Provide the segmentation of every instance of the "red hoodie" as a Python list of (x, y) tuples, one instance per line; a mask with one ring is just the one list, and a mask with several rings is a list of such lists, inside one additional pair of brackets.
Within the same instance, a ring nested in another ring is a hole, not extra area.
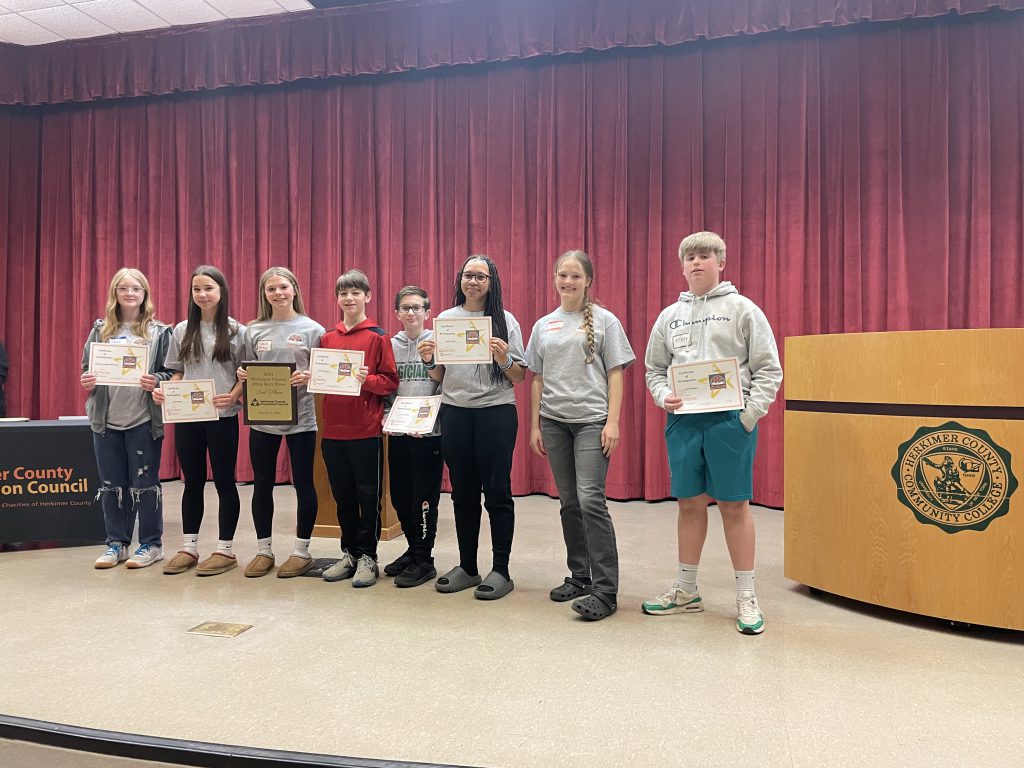
[(385, 397), (397, 389), (399, 381), (390, 338), (373, 320), (368, 318), (348, 331), (342, 321), (335, 329), (323, 334), (320, 347), (364, 352), (364, 365), (370, 370), (358, 396), (326, 395), (323, 402), (322, 437), (328, 439), (351, 440), (381, 436)]

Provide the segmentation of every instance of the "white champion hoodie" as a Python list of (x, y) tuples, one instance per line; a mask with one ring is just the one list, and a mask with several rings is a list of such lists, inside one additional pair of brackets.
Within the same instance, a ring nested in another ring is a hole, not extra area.
[(767, 412), (775, 398), (782, 381), (783, 373), (773, 332), (762, 310), (750, 300), (740, 294), (730, 281), (723, 281), (703, 297), (697, 297), (688, 291), (681, 293), (677, 302), (663, 310), (654, 324), (645, 355), (646, 382), (656, 404), (663, 408), (665, 398), (672, 394), (666, 371), (670, 365), (734, 357), (738, 359), (745, 406), (739, 418), (749, 432)]

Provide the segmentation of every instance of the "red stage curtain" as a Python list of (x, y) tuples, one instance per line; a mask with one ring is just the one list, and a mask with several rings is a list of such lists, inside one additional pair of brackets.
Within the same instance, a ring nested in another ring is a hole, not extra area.
[(670, 46), (689, 41), (847, 25), (864, 21), (883, 22), (957, 14), (974, 14), (996, 8), (1009, 11), (1024, 9), (1024, 0), (593, 0), (398, 0), (352, 7), (54, 44), (29, 48), (0, 45), (0, 104), (34, 105), (187, 92), (233, 86), (280, 84), (305, 79), (402, 72), (456, 65), (508, 61), (548, 55), (637, 47)]
[[(332, 281), (343, 268), (362, 267), (377, 290), (369, 309), (387, 329), (398, 330), (389, 308), (394, 291), (408, 281), (426, 286), (439, 309), (450, 305), (454, 270), (470, 252), (490, 253), (501, 267), (507, 305), (526, 330), (557, 302), (550, 283), (551, 261), (566, 248), (583, 247), (595, 258), (595, 295), (621, 318), (641, 359), (652, 321), (684, 286), (675, 252), (682, 235), (704, 227), (722, 232), (730, 248), (725, 276), (766, 310), (779, 338), (810, 333), (1023, 325), (1024, 231), (1024, 14), (1016, 13), (732, 39), (666, 49), (571, 56), (395, 77), (349, 79), (0, 113), (7, 169), (0, 188), (8, 225), (0, 242), (8, 299), (1, 317), (15, 363), (12, 411), (44, 419), (81, 409), (77, 355), (114, 269), (129, 262), (150, 275), (161, 319), (174, 322), (185, 314), (188, 272), (201, 262), (221, 265), (230, 279), (235, 316), (246, 321), (255, 313), (257, 275), (271, 264), (288, 264), (299, 274), (311, 315), (328, 326), (337, 318)], [(649, 403), (640, 363), (626, 374), (622, 449), (612, 462), (608, 492), (615, 498), (664, 498), (669, 490), (661, 429), (665, 416)], [(763, 423), (754, 484), (758, 502), (782, 505), (782, 401)], [(545, 462), (529, 453), (525, 425), (517, 445), (513, 487), (516, 494), (554, 490)], [(528, 390), (519, 386), (520, 417), (526, 422)], [(168, 440), (164, 471), (174, 470)], [(39, 376), (18, 369), (38, 364)]]

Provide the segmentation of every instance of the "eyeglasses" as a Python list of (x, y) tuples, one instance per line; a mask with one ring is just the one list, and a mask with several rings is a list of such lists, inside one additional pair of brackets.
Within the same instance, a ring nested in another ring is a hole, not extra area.
[(462, 272), (461, 278), (467, 282), (483, 283), (491, 279), (490, 278), (489, 274), (467, 272)]
[(419, 314), (425, 312), (425, 307), (416, 305), (403, 305), (398, 308), (399, 313), (406, 313)]
[(146, 291), (142, 287), (130, 286), (119, 285), (115, 287), (117, 292), (123, 294), (142, 294)]

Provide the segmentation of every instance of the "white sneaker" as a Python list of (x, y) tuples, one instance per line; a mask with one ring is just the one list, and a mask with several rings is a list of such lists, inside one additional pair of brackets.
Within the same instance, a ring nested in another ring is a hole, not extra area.
[(379, 573), (377, 563), (373, 558), (365, 554), (360, 557), (357, 565), (353, 581), (352, 586), (358, 588), (372, 586), (376, 581)]
[(132, 569), (143, 568), (163, 560), (162, 548), (158, 546), (150, 544), (144, 544), (139, 546), (132, 556), (127, 561), (126, 568)]
[(94, 567), (97, 569), (108, 569), (114, 567), (128, 559), (127, 547), (119, 543), (112, 543), (95, 562)]
[(649, 615), (665, 615), (688, 612), (699, 612), (704, 610), (704, 605), (699, 592), (690, 593), (673, 585), (665, 592), (643, 602), (642, 611)]
[(351, 578), (356, 571), (356, 566), (353, 556), (346, 550), (342, 550), (341, 558), (333, 565), (324, 570), (322, 575), (323, 579), (329, 582), (335, 582)]
[(764, 631), (764, 620), (755, 595), (751, 593), (749, 597), (737, 597), (737, 603), (738, 617), (736, 622), (737, 630), (743, 634), (752, 635), (759, 634)]

